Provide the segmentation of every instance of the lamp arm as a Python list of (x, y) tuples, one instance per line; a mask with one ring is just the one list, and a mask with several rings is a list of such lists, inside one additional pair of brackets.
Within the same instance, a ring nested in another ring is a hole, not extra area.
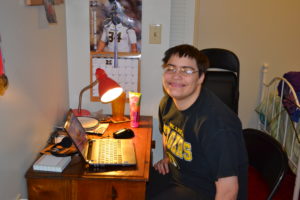
[(98, 79), (97, 79), (89, 85), (85, 87), (80, 91), (79, 100), (78, 108), (78, 112), (81, 113), (81, 109), (82, 97), (83, 93), (87, 90), (91, 88), (97, 84), (98, 83)]

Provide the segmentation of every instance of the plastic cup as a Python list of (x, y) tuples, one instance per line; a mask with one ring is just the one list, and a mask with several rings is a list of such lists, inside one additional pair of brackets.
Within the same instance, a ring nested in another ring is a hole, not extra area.
[(118, 98), (111, 102), (112, 106), (112, 118), (117, 121), (120, 121), (124, 119), (125, 104), (126, 100), (126, 94), (124, 91)]

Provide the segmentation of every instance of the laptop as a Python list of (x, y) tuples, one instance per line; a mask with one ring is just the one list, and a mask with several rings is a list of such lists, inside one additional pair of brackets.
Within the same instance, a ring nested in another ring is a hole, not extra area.
[(79, 153), (85, 161), (90, 167), (115, 166), (131, 166), (136, 165), (136, 158), (134, 145), (132, 139), (115, 139), (111, 138), (107, 139), (88, 139), (85, 130), (71, 109), (70, 108), (64, 127), (67, 133), (72, 140), (77, 149), (78, 149)]

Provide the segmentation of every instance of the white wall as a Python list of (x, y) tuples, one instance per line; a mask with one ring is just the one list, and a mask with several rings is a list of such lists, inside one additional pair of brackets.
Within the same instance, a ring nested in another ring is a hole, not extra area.
[(300, 47), (300, 1), (296, 0), (281, 1), (277, 0), (273, 1), (269, 0), (263, 1), (257, 0), (249, 1), (229, 0), (225, 1), (219, 0), (212, 1), (206, 0), (200, 0), (198, 48), (208, 48), (213, 47), (226, 48), (231, 50), (237, 54), (240, 60), (241, 71), (240, 84), (240, 94), (239, 115), (243, 123), (243, 127), (256, 127), (256, 116), (254, 109), (258, 102), (258, 97), (260, 73), (261, 68), (264, 63), (269, 64), (269, 72), (266, 79), (269, 80), (275, 76), (282, 76), (284, 72), (293, 71), (300, 71), (300, 61), (299, 57)]
[(2, 48), (6, 61), (5, 63), (6, 71), (9, 81), (9, 86), (4, 96), (0, 96), (0, 200), (7, 200), (16, 199), (17, 195), (21, 194), (23, 198), (27, 198), (26, 184), (24, 176), (26, 171), (32, 163), (39, 152), (46, 143), (47, 139), (55, 124), (61, 122), (65, 111), (68, 107), (67, 70), (66, 47), (65, 16), (64, 5), (55, 6), (58, 22), (58, 24), (53, 25), (49, 25), (46, 20), (44, 7), (40, 6), (29, 7), (24, 5), (24, 0), (1, 0), (0, 5), (0, 32), (2, 39)]
[[(142, 27), (142, 54), (141, 77), (141, 91), (142, 95), (141, 114), (153, 116), (153, 134), (154, 134), (153, 138), (157, 140), (158, 144), (155, 150), (155, 155), (160, 155), (161, 150), (160, 137), (157, 122), (158, 104), (162, 96), (161, 77), (161, 59), (165, 50), (169, 47), (170, 12), (170, 0), (143, 0)], [(77, 108), (78, 102), (78, 96), (81, 89), (85, 86), (89, 84), (90, 62), (89, 61), (89, 12), (88, 1), (76, 0), (66, 0), (66, 10), (68, 51), (69, 77), (70, 106), (73, 108)], [(105, 105), (98, 102), (90, 102), (88, 92), (84, 93), (82, 107), (93, 112), (103, 109), (105, 113), (111, 113), (110, 104)], [(149, 24), (162, 24), (162, 44), (150, 44), (148, 42)], [(128, 103), (126, 106), (126, 112), (128, 115)], [(155, 160), (159, 159), (159, 157), (155, 156)]]
[(189, 44), (193, 44), (194, 34), (194, 30), (195, 30), (194, 26), (195, 10), (195, 0), (172, 0), (171, 3), (171, 11), (170, 18), (171, 16), (170, 27), (170, 47), (185, 43)]

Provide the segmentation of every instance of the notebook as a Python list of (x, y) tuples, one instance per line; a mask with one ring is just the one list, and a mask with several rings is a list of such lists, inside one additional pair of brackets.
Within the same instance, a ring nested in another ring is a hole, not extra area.
[(105, 139), (95, 139), (89, 140), (86, 135), (85, 130), (71, 109), (70, 109), (68, 113), (67, 119), (64, 127), (68, 135), (69, 135), (80, 154), (87, 164), (92, 167), (111, 166), (129, 166), (136, 165), (136, 158), (134, 145), (132, 139), (111, 139), (113, 138)]
[(71, 156), (63, 157), (58, 157), (51, 155), (44, 154), (34, 163), (33, 168), (34, 170), (47, 171), (58, 172), (62, 172), (67, 165), (68, 165), (71, 160)]

